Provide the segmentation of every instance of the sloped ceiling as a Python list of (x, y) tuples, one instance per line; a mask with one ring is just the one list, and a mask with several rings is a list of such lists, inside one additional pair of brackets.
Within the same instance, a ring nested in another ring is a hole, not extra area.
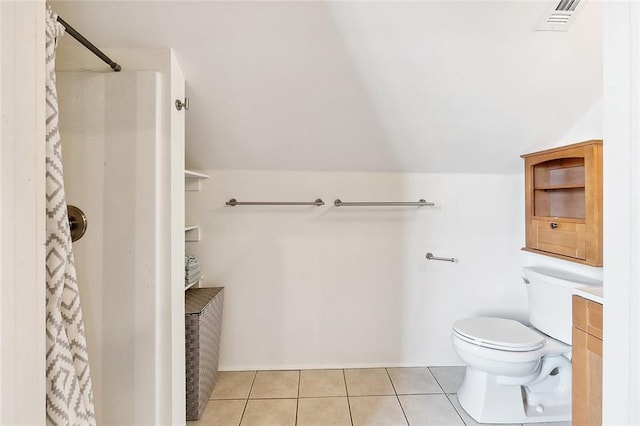
[(100, 47), (173, 47), (186, 77), (191, 109), (187, 115), (187, 165), (200, 169), (308, 170), (515, 173), (523, 170), (519, 154), (554, 144), (602, 97), (602, 55), (601, 4), (588, 2), (568, 32), (539, 32), (534, 29), (551, 3), (518, 1), (330, 2), (223, 2), (145, 1), (113, 2), (51, 2), (57, 12)]

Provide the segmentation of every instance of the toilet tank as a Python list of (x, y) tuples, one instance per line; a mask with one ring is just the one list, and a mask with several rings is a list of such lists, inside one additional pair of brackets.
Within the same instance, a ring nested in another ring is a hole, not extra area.
[(528, 294), (529, 312), (529, 322), (538, 330), (550, 336), (567, 344), (571, 345), (572, 325), (572, 296), (575, 288), (602, 286), (602, 282), (598, 280), (560, 270), (542, 267), (524, 267), (523, 271)]

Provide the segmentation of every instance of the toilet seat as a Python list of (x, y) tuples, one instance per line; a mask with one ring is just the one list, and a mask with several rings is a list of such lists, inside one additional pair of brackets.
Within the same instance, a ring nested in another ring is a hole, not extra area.
[(456, 336), (462, 340), (482, 347), (499, 350), (513, 352), (526, 352), (535, 351), (541, 348), (545, 345), (546, 337), (538, 333), (517, 321), (503, 318), (481, 317), (469, 318), (458, 321), (453, 325), (453, 331)]

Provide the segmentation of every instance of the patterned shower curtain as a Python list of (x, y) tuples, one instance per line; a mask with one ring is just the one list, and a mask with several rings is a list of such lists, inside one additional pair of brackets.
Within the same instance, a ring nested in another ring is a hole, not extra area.
[(57, 39), (62, 36), (64, 29), (57, 21), (57, 16), (47, 4), (46, 41), (46, 67), (47, 71), (46, 92), (46, 263), (46, 371), (47, 378), (46, 401), (47, 423), (53, 425), (95, 425), (92, 388), (82, 314), (76, 277), (63, 180), (61, 143), (58, 126), (58, 112), (55, 67), (55, 49)]

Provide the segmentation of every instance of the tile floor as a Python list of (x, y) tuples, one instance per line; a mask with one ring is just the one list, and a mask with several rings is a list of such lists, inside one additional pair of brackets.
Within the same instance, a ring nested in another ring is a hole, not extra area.
[[(220, 372), (216, 386), (200, 420), (186, 423), (191, 426), (357, 426), (380, 425), (477, 425), (459, 405), (456, 392), (464, 376), (464, 367), (417, 367), (413, 368), (389, 368), (313, 370)], [(571, 425), (567, 422), (552, 425)]]

